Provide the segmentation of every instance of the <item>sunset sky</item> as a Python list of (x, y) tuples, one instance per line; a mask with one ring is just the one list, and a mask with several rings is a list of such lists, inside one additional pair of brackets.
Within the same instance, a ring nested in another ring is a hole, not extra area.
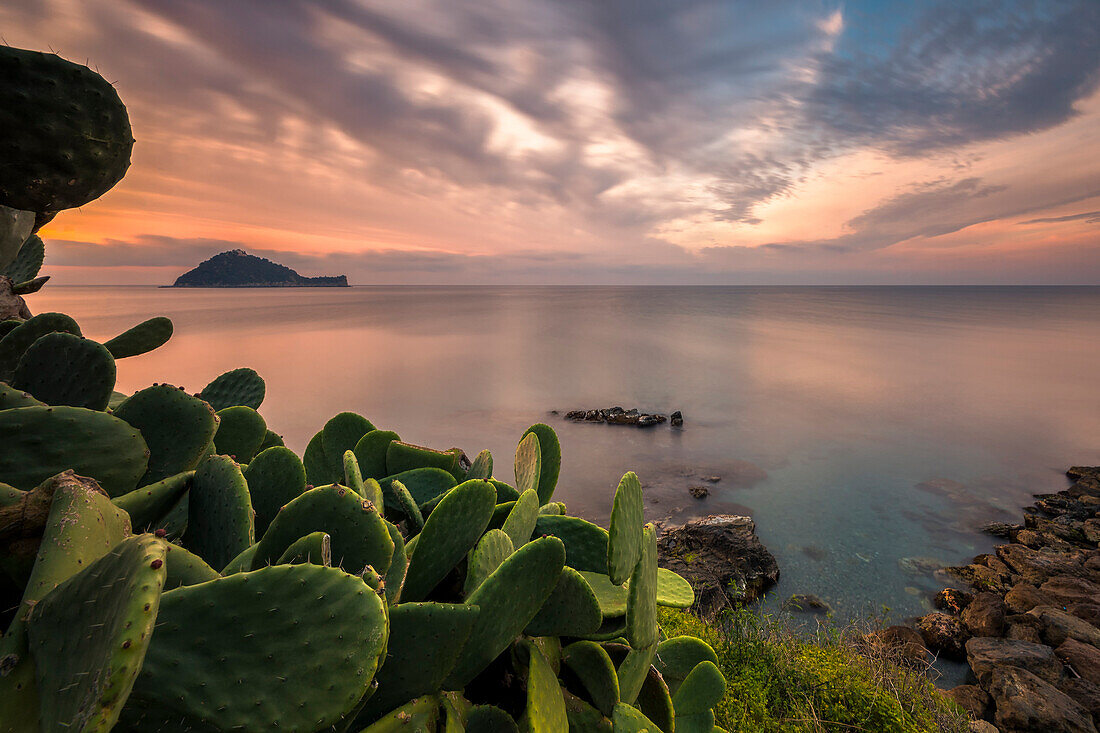
[(209, 255), (237, 246), (312, 274), (347, 273), (353, 283), (651, 283), (655, 284), (1100, 283), (1100, 1), (1069, 2), (745, 2), (730, 0), (286, 0), (5, 0), (0, 6), (0, 34), (6, 43), (89, 63), (114, 84), (127, 105), (136, 140), (130, 172), (114, 190), (80, 210), (65, 211), (45, 230), (48, 272), (60, 283), (167, 283)]

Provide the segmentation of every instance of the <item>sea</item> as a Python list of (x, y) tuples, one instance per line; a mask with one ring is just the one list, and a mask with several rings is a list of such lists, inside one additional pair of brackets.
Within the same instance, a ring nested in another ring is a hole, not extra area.
[[(776, 612), (789, 595), (811, 593), (827, 601), (838, 620), (872, 616), (895, 623), (925, 612), (942, 583), (931, 572), (942, 565), (963, 564), (997, 544), (981, 527), (992, 521), (1018, 522), (1032, 494), (1065, 488), (1067, 466), (1100, 463), (1100, 287), (354, 287), (346, 289), (168, 289), (130, 287), (48, 287), (30, 298), (34, 312), (63, 311), (76, 317), (89, 337), (104, 340), (152, 315), (167, 315), (176, 324), (172, 341), (153, 353), (119, 361), (117, 389), (128, 393), (158, 381), (197, 391), (224, 370), (250, 365), (266, 380), (267, 396), (259, 412), (296, 452), (338, 411), (355, 411), (413, 443), (439, 448), (460, 447), (471, 457), (489, 448), (498, 478), (512, 480), (514, 448), (528, 425), (544, 421), (558, 431), (564, 464), (555, 498), (579, 515), (606, 526), (614, 489), (624, 472), (635, 471), (645, 487), (647, 519), (670, 525), (708, 514), (748, 514), (781, 568), (781, 579), (763, 605)], [(616, 406), (660, 413), (683, 412), (684, 425), (641, 428), (568, 421), (565, 412)], [(688, 493), (696, 485), (709, 489), (703, 500)]]

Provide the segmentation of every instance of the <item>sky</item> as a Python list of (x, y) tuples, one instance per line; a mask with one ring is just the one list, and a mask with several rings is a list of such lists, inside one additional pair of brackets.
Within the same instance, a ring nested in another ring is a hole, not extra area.
[(313, 275), (346, 273), (353, 284), (1100, 284), (1100, 3), (1096, 0), (939, 2), (664, 0), (6, 0), (0, 4), (1, 40), (91, 65), (113, 83), (128, 108), (136, 141), (129, 174), (101, 199), (60, 215), (44, 229), (48, 271), (59, 284), (164, 284), (218, 251), (239, 247)]

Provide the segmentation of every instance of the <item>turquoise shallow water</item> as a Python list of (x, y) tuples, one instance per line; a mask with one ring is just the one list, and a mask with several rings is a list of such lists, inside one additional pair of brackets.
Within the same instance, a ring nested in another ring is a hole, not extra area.
[[(994, 545), (976, 529), (991, 520), (1017, 520), (1031, 493), (1063, 488), (1068, 465), (1100, 462), (1100, 288), (903, 288), (365, 287), (317, 290), (172, 290), (138, 287), (49, 287), (31, 299), (34, 311), (59, 310), (75, 314), (88, 336), (105, 339), (150, 314), (168, 314), (176, 324), (175, 338), (158, 352), (119, 363), (119, 389), (128, 391), (165, 380), (196, 391), (219, 372), (242, 365), (254, 366), (267, 380), (268, 397), (260, 412), (296, 451), (333, 413), (350, 408), (415, 443), (494, 452), (498, 475), (510, 476), (512, 452), (526, 425), (545, 420), (558, 430), (565, 460), (558, 495), (573, 511), (605, 524), (617, 479), (634, 469), (646, 483), (648, 519), (674, 521), (709, 513), (750, 513), (783, 572), (772, 605), (793, 593), (816, 593), (845, 617), (883, 611), (897, 619), (923, 612), (938, 584), (921, 566), (962, 562)], [(685, 414), (683, 430), (568, 423), (548, 411), (614, 406)], [(691, 499), (687, 488), (721, 476), (703, 501)]]

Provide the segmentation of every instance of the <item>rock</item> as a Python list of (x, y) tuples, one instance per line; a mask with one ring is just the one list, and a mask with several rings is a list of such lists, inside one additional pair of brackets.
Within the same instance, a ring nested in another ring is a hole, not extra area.
[(702, 486), (693, 486), (689, 488), (689, 492), (691, 496), (697, 499), (705, 499), (709, 495), (709, 491), (706, 487)]
[(608, 424), (623, 425), (634, 425), (638, 424), (639, 416), (637, 413), (632, 414), (624, 412), (619, 413), (607, 414), (605, 419)]
[(997, 557), (1014, 572), (1020, 575), (1023, 580), (1038, 586), (1050, 578), (1062, 575), (1079, 576), (1083, 574), (1083, 562), (1081, 557), (1076, 555), (1067, 556), (1063, 554), (1031, 549), (1019, 544), (1000, 545), (996, 550)]
[(1024, 528), (1020, 525), (1000, 522), (991, 522), (982, 527), (982, 531), (994, 536), (1006, 539), (1013, 539), (1015, 534)]
[(750, 517), (731, 515), (714, 515), (694, 520), (682, 525), (666, 529), (658, 541), (658, 561), (660, 566), (674, 571), (689, 581), (695, 589), (696, 601), (693, 608), (704, 618), (713, 620), (720, 611), (734, 603), (752, 602), (778, 581), (780, 571), (774, 557), (757, 538), (754, 523)]
[(906, 557), (900, 558), (897, 562), (900, 569), (907, 574), (915, 577), (924, 576), (930, 576), (940, 569), (944, 567), (944, 563), (939, 559), (932, 557), (917, 557)]
[(1100, 543), (1100, 520), (1093, 518), (1089, 518), (1083, 524), (1083, 532), (1087, 541), (1094, 543)]
[(14, 292), (12, 280), (6, 276), (0, 275), (0, 321), (16, 318), (27, 319), (31, 317), (31, 313), (24, 299)]
[(1078, 480), (1085, 477), (1092, 477), (1100, 481), (1100, 466), (1089, 467), (1083, 466), (1074, 466), (1067, 470), (1066, 475), (1073, 480)]
[(1009, 624), (1005, 637), (1012, 640), (1023, 641), (1036, 644), (1041, 644), (1042, 642), (1038, 627), (1019, 623)]
[(793, 594), (783, 603), (782, 608), (789, 611), (799, 612), (827, 614), (832, 612), (831, 606), (825, 601), (816, 595), (810, 594)]
[(660, 424), (666, 421), (665, 416), (661, 415), (644, 414), (639, 416), (636, 423), (637, 427), (647, 427)]
[(921, 635), (910, 626), (894, 625), (871, 633), (866, 635), (864, 639), (869, 646), (880, 650), (895, 660), (908, 666), (916, 668), (925, 668), (932, 662), (932, 656), (925, 647)]
[(937, 608), (956, 614), (966, 607), (973, 599), (973, 595), (964, 591), (959, 590), (952, 588), (946, 588), (937, 593), (933, 600), (933, 605)]
[(671, 426), (679, 427), (683, 425), (683, 417), (681, 411), (673, 411), (670, 416), (670, 422)]
[(975, 676), (983, 687), (989, 687), (993, 670), (1006, 666), (1024, 669), (1052, 684), (1057, 684), (1063, 673), (1062, 664), (1049, 646), (1021, 641), (988, 637), (975, 637), (966, 642), (965, 648), (967, 660)]
[(1100, 718), (1100, 686), (1087, 680), (1079, 678), (1066, 678), (1058, 685), (1058, 689), (1083, 707), (1092, 717), (1095, 725)]
[(1091, 645), (1082, 643), (1069, 637), (1055, 650), (1055, 654), (1066, 664), (1070, 666), (1077, 675), (1095, 684), (1100, 685), (1100, 650)]
[(1053, 601), (1050, 605), (1068, 606), (1075, 603), (1100, 603), (1100, 585), (1081, 578), (1065, 576), (1057, 576), (1040, 585), (1039, 590)]
[(975, 685), (963, 684), (949, 690), (945, 693), (950, 697), (973, 718), (978, 719), (983, 718), (991, 703), (992, 699), (984, 690)]
[(977, 564), (943, 568), (941, 572), (950, 577), (962, 581), (978, 591), (986, 591), (1003, 592), (1006, 588), (1006, 578), (994, 570), (986, 566)]
[(1008, 733), (1095, 733), (1096, 729), (1087, 710), (1067, 695), (1028, 671), (1013, 667), (996, 667), (992, 673), (989, 691), (995, 702), (996, 709), (995, 722), (999, 729)]
[(1074, 603), (1066, 607), (1067, 612), (1081, 619), (1094, 626), (1100, 628), (1100, 605), (1089, 603)]
[(1005, 621), (1005, 606), (1001, 596), (995, 593), (987, 592), (976, 595), (972, 601), (960, 614), (960, 620), (971, 636), (979, 637), (998, 637), (1003, 634)]
[(1004, 597), (1005, 606), (1013, 613), (1022, 614), (1039, 605), (1050, 605), (1050, 599), (1037, 588), (1029, 583), (1022, 582), (1014, 585)]
[(993, 724), (983, 720), (971, 720), (968, 725), (968, 733), (999, 733), (998, 729)]
[(932, 612), (917, 619), (916, 625), (926, 647), (947, 657), (959, 659), (965, 656), (964, 645), (968, 638), (968, 634), (958, 618), (939, 612)]
[(1076, 640), (1096, 646), (1100, 644), (1100, 630), (1085, 621), (1062, 610), (1049, 606), (1037, 606), (1027, 613), (1039, 619), (1042, 625), (1040, 635), (1044, 642), (1054, 647), (1060, 646), (1068, 637)]

